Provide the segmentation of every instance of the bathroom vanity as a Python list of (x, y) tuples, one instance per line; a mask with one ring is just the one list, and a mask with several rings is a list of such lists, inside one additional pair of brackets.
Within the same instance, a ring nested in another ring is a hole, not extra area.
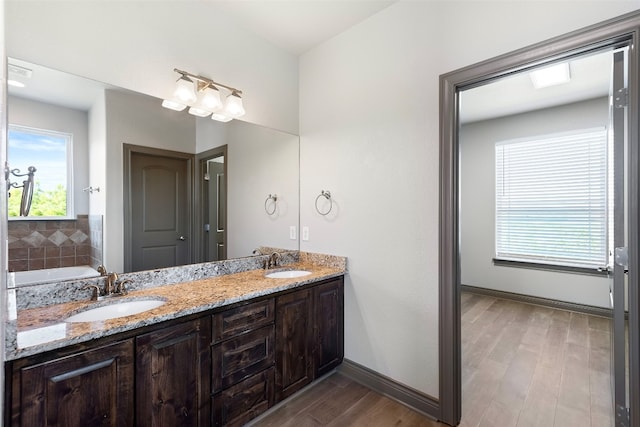
[(121, 426), (165, 426), (174, 425), (205, 426), (242, 425), (340, 364), (343, 357), (343, 303), (344, 269), (301, 263), (295, 267), (312, 272), (305, 277), (277, 279), (266, 278), (263, 270), (254, 270), (170, 285), (135, 290), (125, 297), (135, 299), (160, 298), (166, 301), (162, 306), (134, 315), (101, 321), (76, 323), (60, 322), (72, 314), (92, 306), (91, 302), (77, 301), (18, 311), (17, 332), (27, 333), (61, 325), (65, 332), (49, 340), (41, 338), (38, 344), (7, 349), (15, 357), (6, 363), (6, 425), (20, 426), (49, 425), (81, 426), (98, 425)]

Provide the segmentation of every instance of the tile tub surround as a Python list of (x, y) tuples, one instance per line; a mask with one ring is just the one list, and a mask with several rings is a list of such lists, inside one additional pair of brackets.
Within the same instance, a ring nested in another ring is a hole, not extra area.
[(78, 215), (78, 219), (60, 220), (8, 220), (8, 249), (9, 271), (22, 271), (83, 265), (91, 265), (92, 245), (90, 241), (90, 221), (88, 215)]
[[(168, 284), (141, 287), (131, 291), (124, 299), (164, 298), (167, 302), (161, 307), (138, 314), (99, 322), (75, 323), (66, 323), (62, 320), (75, 313), (91, 307), (117, 302), (118, 298), (104, 302), (94, 302), (89, 300), (90, 290), (83, 291), (87, 294), (82, 300), (18, 310), (18, 320), (7, 322), (6, 359), (11, 360), (134, 329), (192, 314), (197, 313), (308, 284), (321, 280), (344, 275), (346, 270), (337, 268), (304, 262), (296, 262), (286, 267), (312, 271), (310, 275), (298, 278), (286, 279), (269, 279), (264, 277), (264, 268), (259, 268), (241, 272), (230, 272), (226, 274)], [(33, 339), (33, 345), (26, 340)]]

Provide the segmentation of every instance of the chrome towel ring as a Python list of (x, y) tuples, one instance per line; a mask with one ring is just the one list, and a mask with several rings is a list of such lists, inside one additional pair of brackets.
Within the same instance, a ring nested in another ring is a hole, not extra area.
[[(276, 213), (277, 206), (276, 204), (278, 196), (275, 194), (269, 194), (265, 201), (264, 205), (265, 211), (270, 216)], [(272, 202), (272, 207), (273, 208), (269, 209), (269, 203), (270, 199)]]
[[(324, 216), (328, 215), (331, 211), (333, 207), (333, 203), (332, 198), (330, 191), (328, 191), (322, 190), (320, 194), (316, 197), (315, 202), (315, 208), (318, 213), (323, 216)], [(318, 202), (322, 196), (323, 197), (329, 202), (329, 209), (325, 212), (321, 210), (318, 206)]]

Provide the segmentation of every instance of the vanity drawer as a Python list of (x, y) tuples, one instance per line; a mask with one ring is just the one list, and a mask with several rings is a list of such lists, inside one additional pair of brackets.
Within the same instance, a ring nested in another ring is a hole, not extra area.
[(221, 392), (213, 396), (214, 418), (213, 422), (214, 426), (240, 426), (264, 412), (274, 404), (274, 368), (270, 368), (245, 380), (240, 383)]
[(213, 389), (214, 393), (238, 383), (248, 377), (274, 365), (275, 351), (274, 347), (275, 339), (274, 325), (270, 325), (225, 341), (213, 347), (212, 357)]
[(275, 303), (273, 298), (256, 302), (232, 309), (213, 315), (213, 344), (263, 326), (274, 323), (274, 311)]

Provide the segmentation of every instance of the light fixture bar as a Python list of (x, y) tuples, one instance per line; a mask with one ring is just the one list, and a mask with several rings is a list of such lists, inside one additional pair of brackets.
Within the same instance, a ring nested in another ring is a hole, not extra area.
[(219, 86), (224, 88), (232, 92), (236, 92), (238, 94), (242, 94), (242, 91), (236, 88), (225, 85), (214, 81), (208, 78), (197, 75), (175, 68), (174, 67), (174, 71), (182, 75), (199, 81), (205, 84), (205, 87), (210, 86)]

